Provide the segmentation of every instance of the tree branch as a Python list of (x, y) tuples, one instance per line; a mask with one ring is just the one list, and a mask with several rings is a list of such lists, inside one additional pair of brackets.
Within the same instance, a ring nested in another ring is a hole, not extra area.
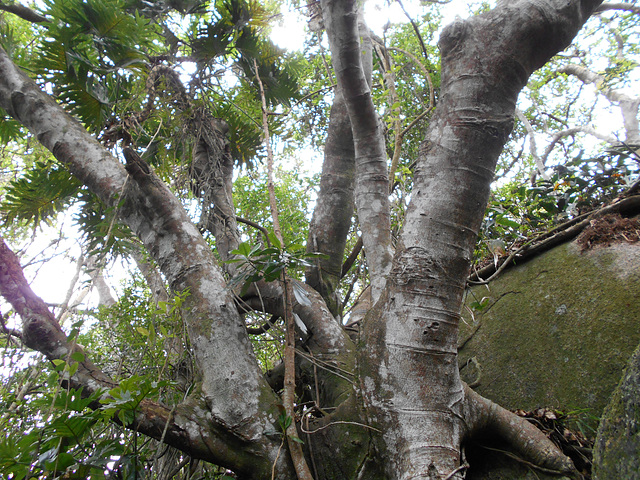
[(526, 458), (531, 460), (537, 468), (542, 467), (545, 471), (566, 474), (573, 476), (576, 470), (571, 460), (566, 456), (547, 438), (545, 434), (525, 419), (518, 416), (481, 396), (465, 385), (465, 397), (466, 407), (471, 411), (465, 416), (474, 420), (469, 426), (469, 437), (476, 433), (489, 431), (497, 434), (505, 440)]
[(354, 137), (356, 162), (355, 201), (372, 283), (374, 298), (378, 298), (386, 281), (386, 276), (390, 269), (392, 253), (390, 226), (390, 208), (388, 196), (388, 179), (386, 150), (383, 129), (377, 114), (366, 78), (361, 52), (361, 40), (371, 41), (369, 35), (359, 35), (358, 24), (361, 20), (356, 1), (323, 0), (321, 4), (332, 53), (332, 59), (339, 86), (345, 99)]
[[(78, 363), (78, 368), (74, 374), (62, 378), (73, 388), (82, 388), (84, 396), (88, 396), (101, 391), (107, 392), (118, 384), (102, 372), (89, 358), (89, 354), (81, 346), (69, 340), (43, 300), (34, 293), (25, 278), (17, 256), (12, 252), (1, 237), (0, 239), (0, 294), (7, 300), (22, 319), (22, 330), (21, 335), (24, 345), (43, 354), (50, 361), (59, 360), (70, 361), (71, 353), (78, 352), (84, 355), (84, 359)], [(175, 412), (172, 416), (168, 407), (149, 400), (143, 400), (137, 409), (135, 421), (127, 427), (157, 439), (161, 438), (163, 430), (168, 429), (165, 438), (166, 443), (179, 448), (193, 456), (211, 460), (212, 449), (221, 439), (210, 438), (206, 441), (203, 432), (210, 430), (210, 419), (203, 417), (198, 419), (188, 414), (190, 409), (183, 406), (175, 406)], [(102, 404), (96, 404), (92, 408), (100, 408)], [(223, 457), (217, 457), (223, 462)]]
[[(280, 444), (264, 435), (264, 429), (270, 424), (269, 415), (273, 415), (278, 400), (265, 381), (253, 353), (247, 332), (211, 250), (177, 199), (163, 182), (153, 173), (129, 177), (123, 166), (94, 140), (81, 125), (58, 106), (12, 63), (4, 51), (0, 48), (0, 106), (34, 133), (42, 144), (107, 206), (116, 208), (122, 221), (136, 233), (159, 266), (172, 290), (176, 292), (189, 292), (184, 304), (185, 319), (193, 350), (202, 374), (202, 392), (214, 421), (224, 425), (229, 435), (242, 439), (253, 439), (266, 452), (255, 468), (270, 468)], [(232, 370), (219, 368), (231, 358), (234, 362)]]
[(632, 4), (626, 3), (605, 3), (596, 8), (596, 13), (599, 13), (605, 11), (613, 10), (617, 10), (628, 11), (636, 14), (640, 14), (640, 7)]
[(27, 21), (34, 23), (48, 23), (49, 20), (35, 11), (29, 8), (16, 3), (0, 3), (0, 9), (14, 14), (19, 17)]

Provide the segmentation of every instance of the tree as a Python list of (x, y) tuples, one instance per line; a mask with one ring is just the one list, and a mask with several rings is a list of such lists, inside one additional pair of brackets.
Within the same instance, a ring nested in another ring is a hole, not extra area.
[[(69, 173), (94, 209), (117, 214), (118, 223), (130, 230), (154, 261), (177, 300), (187, 333), (183, 347), (194, 357), (195, 378), (183, 401), (165, 403), (150, 398), (155, 386), (134, 389), (131, 383), (116, 382), (77, 341), (78, 332), (65, 333), (48, 307), (27, 285), (17, 257), (3, 243), (0, 276), (2, 294), (22, 320), (21, 330), (10, 332), (57, 367), (69, 402), (78, 402), (71, 389), (80, 389), (88, 407), (109, 412), (113, 421), (181, 451), (187, 456), (220, 465), (241, 478), (316, 478), (463, 478), (466, 467), (461, 451), (464, 441), (488, 432), (502, 436), (523, 456), (541, 467), (571, 475), (573, 464), (532, 425), (476, 394), (460, 381), (456, 359), (457, 333), (465, 284), (497, 162), (514, 124), (516, 99), (532, 74), (568, 45), (601, 2), (593, 0), (500, 2), (493, 10), (448, 25), (439, 38), (441, 65), (438, 99), (413, 172), (411, 198), (399, 235), (394, 245), (385, 132), (374, 105), (371, 87), (372, 38), (354, 1), (323, 1), (320, 12), (327, 34), (338, 88), (330, 111), (322, 178), (306, 249), (327, 255), (307, 265), (306, 284), (290, 279), (285, 268), (303, 265), (304, 254), (287, 252), (282, 237), (268, 236), (271, 248), (242, 246), (232, 195), (233, 158), (246, 160), (248, 143), (237, 140), (256, 133), (227, 111), (222, 122), (187, 90), (165, 60), (187, 46), (160, 21), (170, 4), (141, 2), (137, 13), (118, 18), (105, 2), (90, 2), (73, 14), (61, 3), (50, 3), (50, 15), (80, 15), (81, 32), (52, 21), (49, 32), (66, 38), (45, 43), (48, 54), (42, 85), (57, 94), (69, 113), (14, 64), (8, 52), (0, 50), (0, 106), (51, 151), (57, 161), (48, 171)], [(259, 95), (264, 119), (291, 83), (284, 66), (273, 60), (273, 48), (256, 34), (241, 2), (218, 2), (217, 16), (204, 17), (189, 43), (203, 83), (211, 80), (215, 57), (231, 56)], [(243, 308), (296, 319), (297, 381), (300, 402), (309, 397), (316, 407), (300, 416), (292, 415), (277, 392), (290, 388), (277, 365), (265, 376), (256, 358), (243, 317)], [(371, 285), (371, 301), (355, 342), (335, 317), (340, 311), (336, 291), (355, 207)], [(180, 117), (192, 143), (177, 154), (190, 156), (187, 186), (203, 203), (200, 227), (213, 235), (218, 258), (162, 176), (162, 163), (148, 167), (166, 152), (171, 133), (165, 130), (169, 115)], [(132, 83), (125, 69), (143, 69), (148, 77), (143, 99), (128, 98), (128, 117), (120, 106), (119, 121), (105, 127), (112, 101), (105, 86)], [(100, 131), (108, 147), (119, 141), (124, 162), (91, 135)], [(199, 2), (176, 2), (175, 8), (184, 14), (204, 7)], [(74, 42), (79, 34), (90, 35), (98, 49)], [(152, 124), (165, 141), (159, 145), (148, 131)], [(161, 41), (166, 42), (159, 55), (144, 55)], [(155, 145), (155, 150), (141, 159), (138, 148)], [(230, 276), (251, 282), (229, 282)], [(70, 114), (81, 116), (84, 126)]]

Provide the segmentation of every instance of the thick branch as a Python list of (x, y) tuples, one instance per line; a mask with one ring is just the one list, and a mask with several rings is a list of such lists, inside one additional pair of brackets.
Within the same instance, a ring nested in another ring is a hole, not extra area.
[(332, 53), (332, 59), (339, 87), (345, 99), (354, 137), (356, 166), (355, 201), (372, 283), (374, 299), (378, 297), (381, 292), (391, 265), (390, 207), (388, 196), (388, 184), (387, 161), (383, 129), (375, 108), (363, 65), (361, 41), (370, 41), (370, 35), (359, 35), (358, 28), (359, 14), (356, 1), (323, 0), (322, 5), (323, 13)]
[[(18, 258), (0, 237), (0, 293), (7, 300), (22, 319), (22, 340), (27, 347), (40, 352), (50, 361), (57, 360), (70, 361), (70, 353), (77, 352), (84, 354), (84, 360), (78, 363), (78, 369), (73, 375), (64, 377), (72, 388), (83, 388), (83, 395), (89, 395), (102, 391), (106, 392), (117, 385), (114, 381), (102, 372), (89, 358), (89, 353), (67, 338), (56, 319), (43, 300), (34, 293), (25, 279)], [(136, 419), (128, 427), (157, 439), (161, 438), (166, 425), (169, 424), (164, 437), (166, 443), (181, 449), (194, 457), (215, 461), (211, 453), (215, 453), (219, 461), (225, 461), (218, 453), (220, 448), (226, 448), (220, 438), (209, 436), (211, 418), (191, 415), (191, 408), (181, 404), (173, 409), (146, 399), (139, 405)]]
[(35, 11), (29, 8), (19, 4), (13, 3), (0, 3), (0, 9), (14, 14), (19, 17), (27, 21), (34, 23), (42, 23), (49, 22), (49, 20)]
[(385, 292), (364, 323), (361, 334), (369, 349), (359, 357), (362, 392), (369, 414), (386, 433), (378, 446), (392, 458), (387, 467), (389, 478), (405, 478), (401, 472), (411, 471), (414, 477), (433, 478), (449, 475), (460, 467), (460, 443), (465, 434), (464, 389), (457, 370), (456, 351), (459, 319), (466, 278), (478, 232), (486, 206), (497, 160), (512, 129), (517, 97), (532, 72), (569, 44), (599, 1), (522, 0), (513, 2), (500, 2), (494, 10), (465, 21), (456, 21), (442, 32), (440, 43), (442, 63), (440, 96), (415, 171), (412, 195)]
[(307, 283), (322, 295), (334, 316), (339, 314), (339, 301), (336, 296), (336, 289), (341, 276), (341, 266), (354, 209), (354, 195), (355, 155), (351, 125), (343, 96), (337, 91), (330, 111), (327, 139), (325, 145), (323, 166), (319, 189), (318, 198), (309, 229), (309, 236), (307, 244), (307, 251), (325, 254), (327, 258), (318, 258), (314, 265), (305, 272)]
[[(255, 359), (245, 328), (210, 249), (176, 198), (154, 173), (141, 170), (133, 177), (128, 176), (122, 165), (96, 142), (81, 125), (67, 114), (36, 86), (34, 82), (15, 67), (4, 51), (0, 48), (0, 106), (34, 133), (46, 148), (108, 206), (115, 208), (121, 219), (136, 233), (159, 266), (173, 291), (189, 293), (184, 308), (188, 332), (197, 362), (202, 371), (202, 392), (213, 417), (241, 439), (253, 439), (271, 452), (264, 455), (266, 464), (277, 455), (278, 442), (267, 439), (263, 431), (269, 423), (267, 416), (277, 401), (264, 379)], [(232, 358), (234, 368), (219, 368)]]

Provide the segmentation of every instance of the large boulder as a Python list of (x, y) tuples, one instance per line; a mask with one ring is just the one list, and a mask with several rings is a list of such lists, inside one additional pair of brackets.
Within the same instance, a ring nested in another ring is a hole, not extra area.
[[(576, 426), (592, 433), (633, 352), (640, 343), (640, 301), (640, 244), (623, 243), (581, 251), (576, 241), (557, 247), (525, 263), (510, 269), (487, 286), (474, 286), (468, 293), (460, 331), (459, 358), (463, 379), (482, 395), (509, 409), (532, 410), (541, 407), (557, 409), (571, 414)], [(470, 474), (469, 478), (525, 478), (529, 469), (520, 465), (520, 474), (504, 476), (492, 467), (490, 476)]]

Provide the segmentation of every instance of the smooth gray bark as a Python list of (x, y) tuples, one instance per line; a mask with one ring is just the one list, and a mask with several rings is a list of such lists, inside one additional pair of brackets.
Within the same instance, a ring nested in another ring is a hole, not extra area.
[(309, 236), (306, 251), (324, 253), (328, 258), (319, 258), (314, 266), (306, 270), (306, 282), (323, 296), (334, 315), (338, 315), (339, 301), (336, 295), (336, 289), (341, 278), (342, 260), (354, 210), (354, 200), (353, 189), (355, 174), (355, 156), (351, 124), (343, 97), (337, 91), (331, 109), (327, 138), (325, 145), (323, 167), (318, 197), (309, 230)]
[[(324, 160), (318, 198), (310, 226), (307, 247), (308, 252), (317, 252), (327, 255), (327, 258), (320, 258), (312, 268), (307, 269), (306, 274), (307, 283), (320, 293), (335, 316), (340, 314), (340, 302), (336, 290), (344, 272), (342, 271), (344, 252), (354, 210), (355, 150), (353, 134), (346, 101), (340, 90), (336, 90), (330, 113), (329, 123), (324, 152)], [(364, 21), (363, 15), (360, 10), (357, 14), (361, 48), (361, 62), (366, 82), (370, 86), (372, 82), (372, 68), (373, 56), (371, 34)]]
[(366, 67), (364, 63), (361, 42), (370, 41), (370, 37), (359, 34), (358, 2), (329, 0), (321, 2), (324, 20), (332, 53), (332, 61), (340, 90), (347, 105), (354, 141), (356, 162), (355, 201), (360, 229), (361, 229), (374, 300), (378, 298), (386, 282), (386, 276), (390, 269), (392, 256), (387, 158), (382, 125), (374, 105), (369, 84), (366, 77)]
[(600, 1), (505, 1), (492, 11), (466, 21), (456, 21), (444, 30), (440, 39), (442, 65), (439, 103), (433, 117), (416, 167), (412, 197), (396, 252), (387, 287), (378, 305), (364, 321), (364, 339), (368, 349), (360, 354), (361, 388), (372, 424), (386, 432), (378, 444), (388, 462), (389, 478), (436, 478), (452, 474), (460, 464), (460, 444), (474, 422), (466, 416), (465, 408), (474, 401), (467, 395), (458, 374), (456, 346), (461, 303), (472, 252), (487, 201), (497, 159), (513, 126), (516, 99), (532, 72), (567, 45)]

